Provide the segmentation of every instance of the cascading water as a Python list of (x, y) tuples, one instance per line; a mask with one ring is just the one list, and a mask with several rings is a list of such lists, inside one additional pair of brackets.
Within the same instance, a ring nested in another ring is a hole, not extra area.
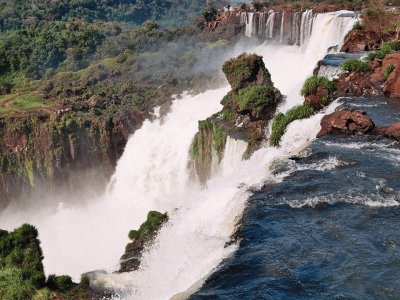
[[(7, 216), (0, 219), (0, 226), (6, 228), (13, 227), (22, 221), (32, 223), (38, 227), (44, 251), (46, 272), (51, 273), (78, 275), (83, 272), (101, 268), (115, 269), (127, 239), (128, 230), (137, 228), (144, 220), (149, 209), (169, 213), (170, 221), (161, 230), (153, 246), (144, 253), (140, 271), (124, 274), (101, 274), (97, 276), (96, 284), (120, 290), (123, 297), (138, 299), (167, 299), (182, 292), (195, 290), (210, 273), (220, 264), (221, 260), (237, 249), (235, 245), (225, 247), (235, 229), (236, 223), (249, 196), (248, 187), (259, 183), (268, 176), (268, 165), (273, 161), (294, 151), (315, 136), (323, 112), (307, 120), (299, 121), (290, 126), (283, 139), (281, 148), (262, 148), (246, 161), (240, 161), (245, 145), (230, 138), (220, 168), (209, 181), (206, 189), (191, 181), (188, 166), (190, 144), (197, 129), (197, 121), (205, 118), (220, 110), (220, 101), (230, 87), (224, 88), (195, 96), (186, 96), (180, 100), (175, 100), (169, 113), (153, 122), (147, 121), (130, 139), (113, 177), (109, 194), (86, 207), (60, 207), (56, 213), (39, 219), (37, 215), (29, 217)], [(265, 45), (246, 50), (262, 54), (276, 86), (288, 97), (286, 104), (280, 107), (281, 112), (303, 101), (298, 92), (304, 79), (309, 76), (317, 61), (325, 55), (328, 47), (342, 43), (344, 36), (352, 26), (354, 18), (340, 17), (340, 13), (317, 14), (309, 41), (304, 50), (295, 46)], [(248, 23), (254, 18), (248, 15)]]
[(267, 38), (271, 39), (275, 36), (272, 35), (274, 34), (275, 12), (270, 12), (267, 20), (266, 27), (266, 34)]

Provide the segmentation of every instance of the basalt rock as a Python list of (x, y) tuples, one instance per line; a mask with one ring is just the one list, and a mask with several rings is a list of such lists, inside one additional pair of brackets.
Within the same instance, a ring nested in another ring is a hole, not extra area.
[(321, 129), (317, 136), (319, 138), (329, 134), (363, 134), (371, 132), (375, 126), (373, 121), (367, 116), (365, 112), (356, 110), (354, 111), (341, 110), (328, 115), (324, 116), (321, 121)]
[(223, 70), (233, 89), (222, 99), (221, 103), (223, 107), (222, 111), (199, 123), (199, 130), (194, 137), (191, 149), (192, 165), (198, 179), (204, 184), (210, 176), (213, 163), (218, 164), (222, 160), (225, 148), (226, 141), (228, 136), (246, 141), (248, 145), (244, 158), (248, 157), (256, 150), (260, 147), (265, 138), (265, 129), (268, 122), (273, 116), (277, 106), (282, 101), (282, 95), (273, 85), (270, 74), (265, 67), (262, 57), (252, 54), (243, 54), (235, 59), (225, 62)]
[(377, 131), (380, 134), (384, 135), (384, 136), (395, 140), (400, 141), (400, 122), (398, 123), (394, 123), (388, 126), (378, 128)]

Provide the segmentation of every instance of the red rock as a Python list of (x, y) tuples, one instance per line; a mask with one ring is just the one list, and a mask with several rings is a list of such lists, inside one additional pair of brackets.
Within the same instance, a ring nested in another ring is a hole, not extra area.
[(315, 94), (307, 95), (305, 98), (305, 103), (307, 103), (314, 107), (314, 109), (319, 110), (323, 108), (323, 107), (327, 105), (328, 101), (329, 92), (327, 88), (322, 86), (319, 86)]
[(378, 72), (379, 73), (375, 73), (370, 76), (370, 78), (371, 82), (375, 84), (379, 84), (384, 81), (384, 76)]
[(385, 72), (386, 68), (390, 65), (394, 65), (396, 70), (400, 68), (400, 52), (395, 52), (397, 53), (393, 53), (386, 55), (382, 62), (382, 72)]
[(342, 134), (340, 133), (349, 134), (362, 134), (370, 132), (375, 126), (373, 122), (364, 112), (360, 111), (337, 111), (324, 117), (321, 121), (321, 129), (317, 136), (319, 138), (328, 134)]
[(389, 138), (394, 139), (398, 141), (400, 141), (400, 122), (396, 123), (394, 123), (388, 126), (378, 128), (378, 132), (383, 135)]

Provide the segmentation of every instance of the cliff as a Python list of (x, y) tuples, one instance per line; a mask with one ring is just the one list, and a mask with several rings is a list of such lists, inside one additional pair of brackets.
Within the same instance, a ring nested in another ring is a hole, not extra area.
[(4, 207), (13, 199), (24, 200), (31, 196), (58, 195), (63, 192), (68, 192), (72, 199), (75, 191), (85, 191), (85, 184), (104, 186), (112, 172), (119, 157), (121, 156), (129, 135), (136, 129), (140, 127), (147, 114), (136, 111), (126, 111), (122, 110), (111, 116), (96, 116), (89, 112), (77, 111), (55, 114), (39, 111), (16, 116), (3, 116), (0, 120), (0, 163), (1, 167), (0, 180), (0, 207)]

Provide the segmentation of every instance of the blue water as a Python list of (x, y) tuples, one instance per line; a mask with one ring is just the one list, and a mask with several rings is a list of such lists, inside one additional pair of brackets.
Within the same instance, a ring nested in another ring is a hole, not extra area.
[[(400, 299), (400, 207), (396, 205), (400, 198), (400, 144), (372, 134), (372, 136), (330, 136), (314, 141), (302, 155), (287, 160), (276, 165), (274, 175), (284, 177), (280, 183), (266, 182), (263, 188), (250, 198), (235, 236), (239, 241), (239, 249), (230, 257), (209, 277), (204, 285), (191, 299)], [(347, 107), (366, 110), (378, 125), (385, 125), (399, 120), (400, 104), (385, 98), (356, 98), (344, 100)]]

